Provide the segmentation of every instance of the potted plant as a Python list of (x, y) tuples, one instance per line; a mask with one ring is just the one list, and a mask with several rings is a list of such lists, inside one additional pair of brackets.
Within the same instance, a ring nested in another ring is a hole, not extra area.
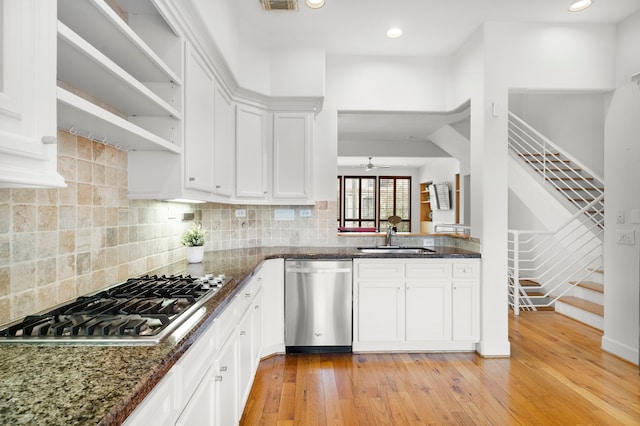
[(188, 263), (198, 263), (202, 262), (204, 255), (204, 247), (206, 233), (201, 224), (194, 224), (191, 227), (184, 231), (181, 238), (181, 243), (186, 247), (187, 253), (186, 252)]

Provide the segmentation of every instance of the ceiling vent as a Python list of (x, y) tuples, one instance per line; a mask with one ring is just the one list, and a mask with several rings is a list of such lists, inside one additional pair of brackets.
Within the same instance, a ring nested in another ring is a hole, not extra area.
[(265, 11), (277, 10), (281, 10), (296, 11), (297, 9), (297, 0), (259, 0), (261, 3)]

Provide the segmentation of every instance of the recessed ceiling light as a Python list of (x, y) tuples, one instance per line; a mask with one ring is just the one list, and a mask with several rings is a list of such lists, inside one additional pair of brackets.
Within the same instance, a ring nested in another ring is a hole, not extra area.
[(325, 3), (325, 1), (323, 0), (306, 0), (306, 5), (311, 8), (317, 9), (323, 7)]
[(569, 11), (574, 12), (576, 12), (584, 10), (591, 6), (593, 2), (593, 0), (573, 0), (570, 5), (569, 7)]
[(397, 27), (395, 27), (389, 29), (386, 34), (388, 38), (397, 38), (401, 36), (402, 36), (403, 32), (401, 28)]

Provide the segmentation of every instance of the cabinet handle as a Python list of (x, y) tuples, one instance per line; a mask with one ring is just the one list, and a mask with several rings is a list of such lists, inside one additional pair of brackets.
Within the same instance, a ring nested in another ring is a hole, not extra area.
[(215, 381), (217, 382), (221, 382), (223, 379), (223, 377), (218, 375), (219, 376), (215, 376)]
[(189, 177), (188, 181), (189, 180), (191, 182), (195, 181), (197, 179), (194, 177)]
[(220, 369), (221, 372), (226, 372), (227, 370), (227, 366), (221, 366)]
[(215, 188), (217, 189), (221, 189), (221, 185), (216, 185)]
[(246, 331), (240, 331), (240, 335), (243, 336), (247, 335), (246, 334)]

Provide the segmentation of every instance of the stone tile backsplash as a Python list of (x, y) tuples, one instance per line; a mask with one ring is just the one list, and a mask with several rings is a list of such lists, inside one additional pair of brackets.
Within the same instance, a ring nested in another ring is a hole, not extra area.
[[(182, 213), (193, 212), (207, 231), (206, 251), (264, 246), (362, 246), (382, 244), (382, 237), (336, 236), (337, 203), (333, 201), (317, 201), (314, 206), (281, 206), (172, 203), (154, 200), (127, 200), (127, 153), (106, 145), (61, 131), (58, 136), (58, 170), (64, 177), (68, 187), (61, 189), (0, 189), (0, 324), (49, 308), (81, 295), (92, 292), (185, 258), (185, 250), (180, 244), (180, 234), (192, 223), (181, 221)], [(476, 250), (477, 243), (439, 237), (438, 245), (465, 245)], [(276, 210), (294, 210), (294, 220), (276, 220)], [(422, 241), (400, 238), (401, 245), (416, 245)], [(300, 217), (300, 209), (311, 209), (311, 217)], [(244, 210), (244, 217), (236, 217), (237, 210)]]

